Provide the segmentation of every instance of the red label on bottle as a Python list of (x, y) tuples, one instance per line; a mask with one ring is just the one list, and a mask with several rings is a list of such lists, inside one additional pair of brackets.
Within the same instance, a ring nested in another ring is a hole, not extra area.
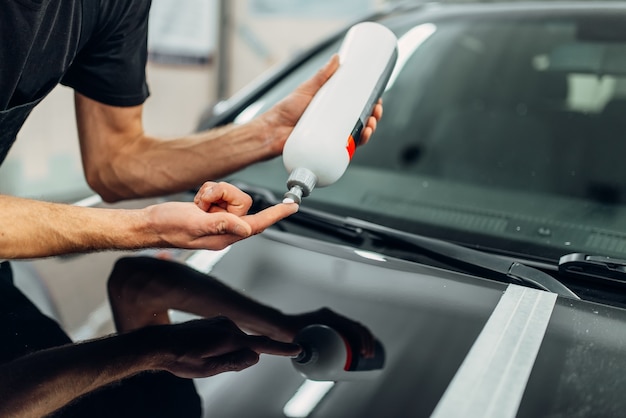
[(348, 139), (346, 147), (350, 160), (351, 160), (360, 141), (363, 127), (362, 121), (358, 120), (351, 134)]
[(350, 134), (346, 147), (350, 160), (353, 156), (356, 149), (356, 144), (354, 138)]
[(347, 339), (343, 336), (341, 336), (342, 339), (345, 345), (346, 351), (346, 361), (344, 365), (344, 371), (348, 371), (352, 370), (353, 364), (352, 366), (353, 358), (352, 348)]

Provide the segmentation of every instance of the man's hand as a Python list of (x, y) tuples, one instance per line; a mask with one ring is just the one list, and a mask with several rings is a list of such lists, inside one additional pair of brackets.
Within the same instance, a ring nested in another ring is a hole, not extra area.
[(148, 213), (152, 230), (156, 233), (158, 242), (157, 246), (161, 246), (191, 249), (204, 249), (217, 250), (222, 249), (240, 240), (259, 233), (276, 222), (298, 211), (298, 204), (278, 204), (252, 215), (240, 216), (223, 208), (220, 204), (210, 206), (208, 214), (197, 205), (189, 202), (167, 202), (161, 204), (150, 206), (145, 209)]
[[(318, 91), (339, 67), (339, 58), (336, 53), (313, 77), (303, 83), (287, 97), (278, 103), (265, 113), (259, 116), (256, 121), (265, 124), (261, 132), (267, 132), (269, 137), (268, 142), (272, 144), (275, 156), (281, 154), (285, 143), (289, 135), (310, 102)], [(360, 145), (368, 142), (375, 130), (378, 122), (382, 116), (383, 112), (382, 100), (379, 100), (367, 122), (362, 132)]]
[(82, 395), (108, 384), (147, 370), (166, 370), (179, 376), (188, 378), (212, 376), (223, 372), (242, 370), (255, 364), (262, 353), (292, 357), (300, 353), (301, 348), (294, 344), (275, 341), (268, 338), (246, 335), (227, 318), (219, 318), (197, 320), (175, 325), (158, 325), (145, 327), (132, 332), (114, 335), (77, 344), (68, 344), (32, 353), (0, 365), (0, 417), (39, 417), (46, 416)]
[(128, 210), (79, 207), (0, 195), (0, 259), (32, 258), (91, 251), (117, 249), (122, 250), (144, 248), (167, 247), (219, 250), (241, 239), (261, 232), (274, 223), (298, 211), (298, 204), (279, 204), (252, 215), (246, 215), (251, 203), (250, 197), (242, 191), (225, 183), (213, 183), (202, 188), (196, 204), (189, 202), (168, 202), (149, 206), (143, 209)]
[(155, 333), (152, 341), (158, 346), (157, 361), (161, 363), (159, 367), (180, 377), (189, 378), (209, 377), (223, 372), (243, 370), (257, 363), (261, 354), (268, 354), (293, 357), (299, 354), (301, 349), (298, 345), (276, 341), (264, 336), (255, 336), (246, 334), (237, 327), (234, 322), (224, 317), (195, 320), (179, 324), (159, 326), (144, 329)]

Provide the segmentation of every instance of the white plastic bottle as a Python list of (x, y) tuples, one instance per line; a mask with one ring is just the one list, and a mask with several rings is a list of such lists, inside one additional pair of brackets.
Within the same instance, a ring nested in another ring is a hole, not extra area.
[(324, 325), (311, 325), (304, 328), (295, 335), (294, 342), (300, 345), (303, 349), (300, 355), (292, 360), (293, 366), (305, 377), (310, 380), (326, 381), (358, 380), (375, 378), (380, 374), (385, 362), (385, 353), (382, 345), (377, 339), (373, 358), (364, 358), (352, 348), (346, 339), (333, 329)]
[(397, 58), (397, 38), (387, 27), (374, 22), (364, 22), (352, 26), (346, 34), (338, 53), (340, 62), (339, 67), (313, 98), (285, 143), (283, 154), (283, 163), (290, 174), (287, 183), (288, 191), (285, 195), (285, 201), (301, 202), (301, 198), (309, 195), (314, 187), (323, 187), (334, 183), (343, 175), (359, 142), (362, 130), (372, 112), (374, 106), (381, 96), (394, 68)]

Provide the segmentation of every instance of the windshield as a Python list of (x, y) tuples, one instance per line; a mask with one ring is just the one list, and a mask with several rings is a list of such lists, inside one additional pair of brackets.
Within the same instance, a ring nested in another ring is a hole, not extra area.
[[(588, 13), (585, 18), (563, 16), (467, 15), (415, 19), (405, 16), (385, 22), (399, 37), (399, 60), (383, 97), (385, 113), (371, 142), (358, 149), (345, 175), (334, 185), (316, 190), (302, 204), (342, 215), (357, 217), (398, 229), (443, 238), (504, 253), (554, 260), (566, 253), (581, 252), (625, 258), (626, 248), (626, 165), (621, 161), (626, 150), (623, 127), (626, 123), (626, 27), (624, 20), (606, 16), (590, 17)], [(239, 114), (234, 122), (243, 123), (271, 106), (317, 70), (339, 46), (341, 39), (297, 68), (258, 101)], [(232, 177), (237, 180), (271, 189), (281, 196), (286, 190), (287, 173), (280, 158), (249, 168)]]

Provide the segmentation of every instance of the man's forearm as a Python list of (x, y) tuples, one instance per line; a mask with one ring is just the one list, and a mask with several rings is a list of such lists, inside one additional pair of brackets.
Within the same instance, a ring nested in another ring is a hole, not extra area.
[(48, 349), (31, 354), (0, 366), (0, 417), (42, 417), (56, 410), (77, 398), (102, 386), (146, 370), (156, 369), (156, 365), (151, 363), (151, 357), (147, 354), (146, 343), (141, 340), (141, 332), (110, 337), (79, 344), (74, 344)]
[(183, 137), (168, 140), (146, 136), (125, 141), (126, 146), (118, 148), (119, 152), (107, 161), (97, 161), (86, 171), (89, 184), (105, 201), (112, 202), (131, 198), (160, 196), (193, 189), (208, 180), (216, 180), (256, 162), (267, 159), (277, 154), (280, 150), (272, 151), (259, 132), (261, 128), (259, 123), (240, 126), (230, 125)]
[(167, 313), (169, 309), (175, 309), (205, 317), (226, 316), (232, 320), (241, 328), (249, 332), (268, 336), (281, 341), (291, 341), (299, 326), (291, 317), (272, 307), (261, 303), (230, 287), (214, 277), (206, 275), (184, 264), (147, 257), (129, 257), (118, 260), (111, 274), (108, 284), (110, 301), (118, 331), (128, 331), (148, 325), (168, 323)]
[(0, 366), (0, 415), (19, 418), (44, 416), (77, 398), (109, 383), (149, 370), (166, 371), (183, 378), (203, 378), (226, 372), (243, 370), (257, 363), (261, 354), (266, 354), (293, 357), (301, 351), (297, 345), (245, 334), (229, 318), (219, 318), (196, 320), (174, 325), (150, 326), (126, 333), (78, 344), (72, 344), (36, 352)]
[(79, 207), (0, 195), (0, 259), (9, 259), (43, 257), (62, 254), (110, 249), (134, 249), (156, 244), (155, 238), (151, 237), (145, 217), (141, 210), (100, 209)]
[[(80, 94), (75, 94), (78, 130), (82, 156), (88, 183), (108, 202), (134, 197), (148, 197), (182, 191), (197, 186), (207, 181), (221, 178), (250, 164), (280, 155), (289, 135), (314, 96), (339, 66), (339, 57), (335, 54), (316, 74), (304, 82), (289, 95), (249, 122), (242, 125), (230, 125), (182, 138), (167, 141), (157, 140), (146, 135), (143, 127), (142, 116), (143, 106), (119, 107), (105, 105)], [(363, 144), (367, 141), (382, 113), (382, 104), (378, 104), (364, 131)]]
[[(9, 259), (43, 257), (71, 253), (118, 249), (123, 250), (158, 247), (219, 250), (249, 236), (260, 232), (276, 222), (297, 211), (297, 205), (278, 204), (251, 215), (239, 215), (225, 210), (207, 211), (192, 202), (165, 202), (134, 210), (91, 208), (37, 201), (0, 195), (0, 259)], [(239, 210), (243, 213), (247, 212), (249, 196), (238, 189), (225, 183), (212, 183), (208, 190), (204, 203), (210, 206), (216, 202), (229, 205), (240, 203)]]
[[(102, 177), (105, 197), (111, 200), (117, 200), (138, 197), (148, 197), (189, 190), (200, 185), (205, 181), (218, 179), (255, 162), (268, 158), (268, 149), (257, 129), (252, 125), (238, 126), (231, 125), (177, 139), (165, 140), (148, 137), (136, 142), (136, 147), (123, 154), (122, 158), (117, 159), (112, 167), (117, 175), (106, 178)], [(128, 186), (123, 189), (122, 184)]]

